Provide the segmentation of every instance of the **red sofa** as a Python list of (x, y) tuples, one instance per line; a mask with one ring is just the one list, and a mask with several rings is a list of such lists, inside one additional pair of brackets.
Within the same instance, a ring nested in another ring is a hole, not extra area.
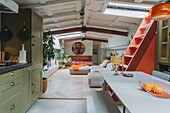
[(71, 66), (73, 64), (79, 65), (80, 64), (86, 64), (90, 66), (93, 65), (92, 58), (92, 56), (68, 56), (72, 58), (72, 61), (68, 63), (66, 63), (66, 66)]

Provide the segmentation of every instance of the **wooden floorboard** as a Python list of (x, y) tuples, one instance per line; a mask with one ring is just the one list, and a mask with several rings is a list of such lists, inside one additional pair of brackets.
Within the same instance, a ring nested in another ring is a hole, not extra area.
[(86, 75), (70, 75), (69, 73), (69, 69), (60, 69), (54, 73), (49, 79), (48, 77), (48, 82), (47, 91), (39, 98), (54, 98), (52, 99), (59, 98), (63, 99), (65, 98), (72, 99), (77, 98), (86, 99), (86, 91), (91, 90), (99, 91), (103, 89), (99, 88), (89, 88), (88, 83), (88, 76)]

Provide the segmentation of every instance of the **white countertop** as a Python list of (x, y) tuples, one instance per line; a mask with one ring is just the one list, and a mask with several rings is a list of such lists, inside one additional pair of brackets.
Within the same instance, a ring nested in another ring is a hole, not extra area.
[(113, 75), (114, 72), (108, 71), (99, 71), (105, 80), (108, 84), (113, 90), (125, 106), (131, 113), (170, 113), (170, 99), (165, 99), (156, 97), (142, 90), (142, 89), (139, 85), (139, 80), (144, 79), (153, 79), (161, 81), (170, 85), (170, 83), (166, 81), (160, 79), (148, 74), (141, 72), (126, 72), (129, 73), (133, 73), (134, 75), (134, 77), (124, 77), (121, 75)]

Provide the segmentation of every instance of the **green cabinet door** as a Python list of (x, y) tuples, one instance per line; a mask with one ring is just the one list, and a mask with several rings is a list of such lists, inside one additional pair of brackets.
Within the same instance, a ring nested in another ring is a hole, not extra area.
[(23, 108), (22, 106), (23, 110), (22, 109), (23, 112), (24, 113), (30, 108), (31, 104), (31, 78), (30, 73), (31, 75), (30, 67), (26, 67), (28, 68), (24, 68), (24, 85), (23, 100)]
[(31, 22), (32, 26), (32, 37), (33, 35), (32, 40), (32, 49), (31, 47), (32, 51), (32, 56), (31, 54), (33, 64), (34, 66), (37, 65), (41, 64), (42, 66), (43, 56), (42, 58), (43, 54), (42, 41), (43, 25), (43, 21), (42, 18), (33, 11), (32, 12), (32, 24)]
[(32, 104), (41, 96), (42, 92), (42, 68), (34, 68), (36, 69), (32, 69), (31, 72), (31, 93), (32, 93), (31, 97), (32, 103), (31, 101)]

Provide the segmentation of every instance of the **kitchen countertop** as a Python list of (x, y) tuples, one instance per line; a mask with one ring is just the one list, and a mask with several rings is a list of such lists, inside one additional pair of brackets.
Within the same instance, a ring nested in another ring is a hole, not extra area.
[(33, 63), (25, 63), (21, 64), (18, 64), (9, 66), (1, 67), (0, 70), (0, 74), (1, 74), (12, 71), (16, 70), (27, 67), (32, 66)]

